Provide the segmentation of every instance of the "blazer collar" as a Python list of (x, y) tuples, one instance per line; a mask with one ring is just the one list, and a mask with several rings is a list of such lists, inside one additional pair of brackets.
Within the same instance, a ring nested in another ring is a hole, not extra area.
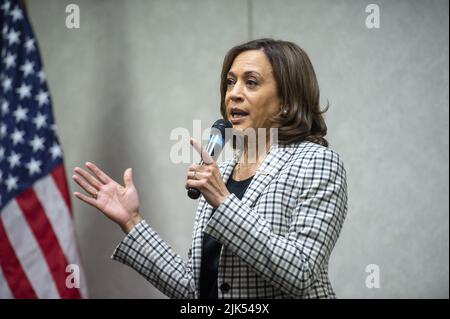
[[(241, 201), (249, 206), (252, 206), (262, 192), (270, 183), (284, 165), (289, 159), (295, 151), (293, 147), (289, 146), (275, 144), (271, 146), (268, 154), (256, 172)], [(237, 151), (233, 159), (228, 162), (224, 168), (222, 175), (224, 183), (227, 183), (235, 166), (239, 160), (243, 152)]]

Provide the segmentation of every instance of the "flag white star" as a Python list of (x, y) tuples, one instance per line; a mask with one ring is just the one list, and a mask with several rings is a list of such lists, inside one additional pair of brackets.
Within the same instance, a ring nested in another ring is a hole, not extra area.
[(31, 140), (29, 144), (30, 144), (33, 149), (33, 152), (35, 152), (39, 150), (43, 150), (44, 148), (44, 138), (38, 137), (40, 136), (35, 135), (33, 139), (34, 140)]
[(43, 114), (39, 113), (38, 114), (33, 120), (33, 122), (36, 126), (38, 130), (39, 129), (46, 126), (46, 124), (47, 116)]
[(42, 90), (40, 90), (38, 94), (37, 94), (35, 99), (38, 101), (39, 107), (40, 107), (45, 104), (48, 104), (49, 100), (49, 96), (48, 92), (46, 92)]
[(41, 83), (42, 83), (46, 80), (46, 76), (43, 70), (40, 70), (37, 74), (37, 75), (39, 78)]
[(15, 166), (19, 166), (20, 163), (20, 159), (21, 155), (16, 153), (15, 154), (14, 150), (8, 158), (8, 160), (11, 169), (15, 167)]
[(6, 135), (7, 131), (7, 127), (5, 123), (2, 123), (0, 126), (0, 138), (4, 138)]
[(10, 5), (11, 5), (9, 1), (5, 2), (2, 6), (1, 9), (6, 12), (9, 11), (10, 7)]
[(2, 34), (5, 36), (8, 32), (8, 28), (7, 25), (4, 25), (2, 30)]
[(10, 173), (9, 175), (5, 182), (7, 187), (7, 191), (10, 191), (14, 189), (17, 189), (17, 186), (18, 178), (13, 176)]
[(20, 99), (24, 99), (26, 97), (31, 97), (31, 85), (27, 85), (24, 83), (20, 84), (22, 85), (15, 91), (20, 95)]
[(29, 172), (29, 175), (32, 175), (36, 173), (40, 173), (41, 172), (41, 168), (40, 167), (42, 163), (41, 161), (38, 161), (33, 158), (31, 158), (30, 162), (25, 165)]
[(32, 62), (28, 60), (26, 60), (24, 64), (21, 67), (20, 65), (20, 70), (24, 73), (24, 77), (26, 77), (34, 72), (34, 62)]
[(27, 38), (27, 40), (25, 42), (24, 46), (28, 54), (31, 51), (35, 50), (35, 39), (31, 38)]
[(17, 129), (17, 127), (11, 135), (11, 137), (14, 146), (18, 144), (19, 143), (23, 143), (24, 141), (24, 136), (25, 132)]
[(19, 20), (23, 18), (23, 14), (21, 9), (17, 6), (15, 6), (15, 7), (10, 13), (11, 17), (12, 15), (13, 21), (14, 22), (16, 22), (16, 20)]
[(10, 69), (8, 68), (13, 67), (16, 65), (15, 59), (16, 61), (16, 55), (13, 54), (9, 52), (8, 53), (4, 60), (6, 67), (6, 69)]
[(5, 93), (9, 91), (10, 89), (11, 91), (12, 85), (12, 79), (8, 77), (5, 77), (2, 82), (2, 86)]
[(5, 100), (3, 100), (1, 104), (1, 113), (2, 115), (6, 115), (9, 111), (9, 103)]
[(0, 160), (3, 160), (4, 158), (5, 153), (5, 149), (2, 147), (0, 147)]
[(27, 120), (27, 114), (28, 110), (19, 105), (17, 109), (13, 112), (13, 114), (16, 119), (16, 121), (17, 123), (21, 121), (22, 120)]
[(20, 33), (18, 30), (17, 32), (14, 30), (10, 30), (10, 31), (7, 36), (8, 42), (9, 40), (9, 45), (11, 45), (15, 43), (19, 43), (19, 39)]
[(62, 156), (62, 152), (61, 148), (58, 144), (54, 143), (52, 147), (50, 148), (50, 152), (52, 156), (53, 161), (54, 160), (58, 157), (60, 157)]

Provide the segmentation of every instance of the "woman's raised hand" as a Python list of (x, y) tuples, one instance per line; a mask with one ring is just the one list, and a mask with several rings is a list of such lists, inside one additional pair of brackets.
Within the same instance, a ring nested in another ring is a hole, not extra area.
[(88, 195), (77, 192), (73, 193), (77, 198), (98, 209), (108, 217), (119, 225), (125, 233), (129, 233), (134, 226), (139, 223), (142, 219), (139, 213), (139, 203), (138, 194), (132, 179), (132, 169), (128, 168), (124, 173), (124, 187), (113, 180), (93, 163), (87, 162), (86, 165), (90, 172), (78, 167), (73, 170), (78, 174), (73, 176), (74, 181), (82, 188), (86, 191)]

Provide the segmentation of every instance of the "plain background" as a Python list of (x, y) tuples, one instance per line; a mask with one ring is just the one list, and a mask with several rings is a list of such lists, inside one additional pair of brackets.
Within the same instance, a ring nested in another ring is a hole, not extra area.
[[(192, 132), (193, 120), (200, 120), (204, 130), (219, 116), (219, 76), (224, 55), (230, 47), (253, 38), (272, 37), (296, 42), (308, 53), (315, 67), (321, 89), (321, 101), (332, 105), (326, 115), (331, 147), (343, 156), (348, 176), (348, 216), (330, 263), (330, 277), (339, 298), (449, 298), (449, 142), (449, 42), (449, 5), (447, 0), (399, 1), (376, 1), (380, 8), (381, 29), (370, 29), (365, 26), (367, 1), (267, 0), (190, 1), (174, 0), (93, 1), (28, 0), (28, 10), (38, 39), (52, 97), (55, 115), (64, 152), (68, 179), (74, 167), (88, 160), (96, 162), (114, 178), (122, 182), (122, 171), (133, 166), (136, 184), (140, 193), (142, 213), (155, 230), (186, 260), (190, 244), (196, 203), (186, 197), (184, 183), (188, 164), (173, 164), (169, 155), (174, 142), (168, 137), (174, 128), (183, 127)], [(108, 259), (123, 236), (119, 228), (95, 210), (73, 198), (77, 234), (91, 298), (166, 298), (131, 269)], [(66, 6), (70, 3), (79, 4), (81, 29), (66, 29)], [(366, 288), (366, 266), (376, 264), (380, 271), (380, 288)], [(70, 180), (71, 191), (79, 188)]]

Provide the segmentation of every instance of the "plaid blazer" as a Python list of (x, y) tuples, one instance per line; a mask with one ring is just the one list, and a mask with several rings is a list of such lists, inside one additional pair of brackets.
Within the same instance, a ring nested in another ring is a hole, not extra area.
[[(284, 146), (278, 145), (273, 147), (257, 171), (241, 201), (233, 193), (211, 214), (213, 209), (201, 196), (196, 215), (191, 248), (186, 262), (144, 221), (134, 227), (117, 247), (111, 257), (133, 268), (163, 293), (172, 298), (198, 298), (203, 232), (207, 233), (222, 243), (218, 273), (218, 298), (335, 298), (328, 276), (328, 263), (331, 252), (337, 240), (346, 215), (347, 205), (346, 173), (340, 156), (330, 149), (310, 142)], [(240, 156), (235, 156), (232, 160), (219, 164), (224, 181), (228, 180)]]

